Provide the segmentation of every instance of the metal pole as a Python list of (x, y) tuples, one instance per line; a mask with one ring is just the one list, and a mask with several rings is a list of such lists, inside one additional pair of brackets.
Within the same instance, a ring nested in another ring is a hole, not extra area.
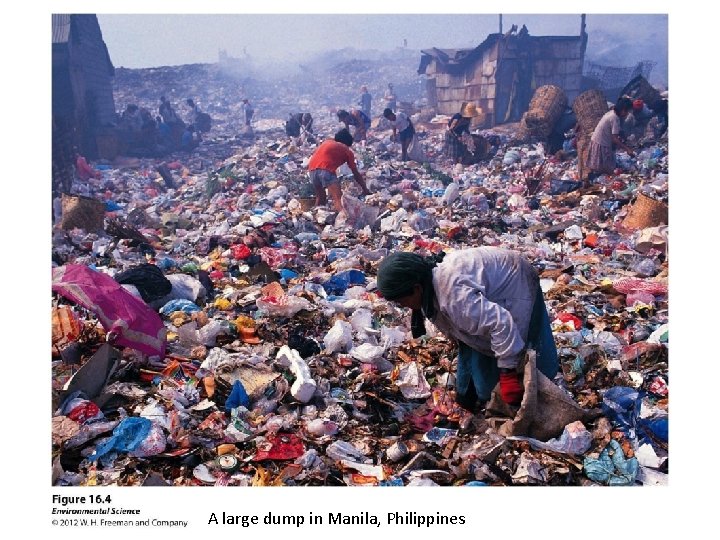
[(502, 14), (499, 14), (499, 33), (502, 34), (503, 32), (503, 18)]

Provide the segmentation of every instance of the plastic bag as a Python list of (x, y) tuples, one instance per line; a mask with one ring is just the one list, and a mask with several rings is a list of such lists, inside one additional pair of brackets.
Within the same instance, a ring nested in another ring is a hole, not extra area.
[(290, 390), (292, 396), (300, 402), (305, 403), (313, 397), (316, 389), (316, 382), (312, 379), (309, 368), (298, 352), (284, 345), (278, 353), (276, 359), (280, 365), (288, 366), (296, 378)]
[(396, 347), (404, 343), (407, 332), (400, 327), (382, 327), (380, 337), (381, 344), (386, 348)]
[(372, 461), (364, 456), (357, 448), (350, 443), (345, 441), (335, 441), (327, 447), (326, 452), (327, 456), (336, 461), (348, 461), (360, 463), (371, 463)]
[(604, 414), (608, 417), (615, 426), (627, 431), (634, 430), (640, 410), (642, 400), (637, 390), (629, 387), (616, 386), (606, 391), (603, 397), (602, 409)]
[(601, 453), (598, 459), (586, 457), (583, 462), (583, 467), (588, 478), (597, 482), (609, 485), (632, 485), (637, 477), (639, 465), (636, 458), (625, 459), (621, 446), (616, 440), (611, 440)]
[(271, 316), (292, 317), (300, 311), (304, 309), (309, 309), (313, 306), (309, 301), (303, 298), (287, 295), (278, 283), (272, 283), (262, 288), (263, 296), (256, 301), (256, 304), (259, 309)]
[(355, 312), (352, 316), (350, 322), (352, 326), (354, 331), (359, 334), (365, 334), (367, 328), (372, 328), (372, 312), (367, 309), (360, 309)]
[(379, 208), (366, 205), (361, 200), (344, 193), (341, 200), (342, 206), (346, 216), (346, 220), (347, 224), (356, 229), (362, 229), (367, 226), (372, 226), (375, 222), (379, 213)]
[(90, 456), (90, 460), (95, 461), (112, 452), (130, 452), (139, 448), (141, 444), (147, 437), (152, 427), (152, 422), (146, 418), (134, 417), (130, 417), (122, 420), (113, 431), (113, 435), (107, 440), (97, 446), (95, 452)]
[(447, 206), (451, 206), (460, 195), (460, 190), (459, 185), (455, 182), (451, 182), (447, 187), (443, 195), (442, 200), (443, 205)]
[(275, 435), (269, 435), (264, 442), (258, 443), (257, 447), (257, 451), (252, 461), (273, 460), (282, 460), (295, 459), (301, 456), (305, 453), (305, 449), (301, 440), (295, 434), (279, 434)]
[(408, 213), (404, 208), (400, 208), (395, 212), (391, 215), (381, 220), (380, 225), (380, 230), (383, 232), (396, 232), (400, 230), (403, 222), (408, 217)]
[(323, 342), (327, 353), (342, 352), (347, 352), (352, 346), (352, 326), (348, 323), (341, 320), (337, 320), (328, 332), (323, 339)]
[(130, 455), (137, 457), (150, 457), (162, 453), (165, 449), (167, 445), (167, 439), (160, 425), (153, 422), (148, 434), (140, 443), (136, 449), (130, 452)]
[(507, 437), (511, 440), (521, 440), (528, 441), (533, 448), (537, 450), (545, 450), (576, 455), (581, 455), (588, 451), (592, 444), (593, 436), (585, 427), (582, 422), (576, 421), (566, 426), (561, 436), (557, 438), (544, 442), (528, 437), (517, 437), (519, 436)]
[(425, 378), (423, 372), (418, 366), (416, 362), (410, 362), (400, 367), (398, 376), (394, 383), (400, 388), (403, 395), (406, 399), (415, 399), (426, 398), (431, 395), (431, 390), (429, 384)]
[(172, 288), (169, 294), (159, 300), (153, 301), (150, 305), (157, 308), (173, 300), (187, 300), (191, 302), (198, 302), (203, 303), (207, 295), (207, 291), (199, 280), (186, 274), (179, 273), (167, 275), (166, 278), (171, 284)]
[(372, 345), (368, 343), (364, 343), (356, 347), (353, 347), (350, 353), (353, 358), (363, 363), (373, 363), (377, 360), (381, 359), (385, 351), (384, 347)]
[(191, 313), (201, 311), (201, 309), (195, 304), (188, 300), (179, 299), (175, 300), (172, 300), (168, 302), (159, 310), (162, 315), (169, 315), (174, 312), (179, 311), (186, 313)]
[(339, 296), (344, 294), (347, 288), (351, 285), (361, 285), (365, 283), (366, 279), (365, 274), (358, 270), (346, 270), (335, 275), (329, 280), (322, 285), (328, 295), (335, 295)]
[(412, 140), (407, 150), (407, 154), (409, 159), (418, 163), (425, 163), (429, 161), (426, 153), (422, 144), (416, 134)]
[(225, 408), (227, 412), (240, 406), (248, 407), (250, 404), (250, 399), (245, 389), (240, 380), (236, 380), (233, 385), (232, 390), (225, 403)]

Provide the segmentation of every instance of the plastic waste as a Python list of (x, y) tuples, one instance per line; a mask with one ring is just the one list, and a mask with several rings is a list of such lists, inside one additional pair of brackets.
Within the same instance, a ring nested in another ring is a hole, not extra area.
[(199, 307), (191, 301), (182, 299), (178, 299), (176, 300), (172, 300), (163, 305), (159, 312), (163, 315), (168, 315), (172, 313), (177, 311), (181, 311), (185, 313), (191, 313), (201, 311)]
[(594, 481), (609, 485), (633, 485), (637, 476), (639, 467), (638, 460), (634, 457), (626, 459), (619, 443), (615, 440), (611, 440), (600, 454), (599, 458), (586, 457), (583, 462), (583, 466), (586, 476)]
[(369, 343), (363, 343), (363, 344), (353, 347), (350, 353), (351, 356), (362, 363), (373, 363), (378, 360), (381, 359), (385, 351), (385, 348), (381, 346), (375, 346)]
[(533, 448), (537, 450), (544, 450), (576, 455), (582, 455), (590, 449), (593, 440), (593, 436), (579, 420), (566, 426), (560, 437), (544, 442), (528, 437), (512, 436), (507, 438), (510, 440), (521, 440), (528, 441)]
[(357, 270), (348, 270), (334, 275), (331, 279), (324, 283), (323, 286), (328, 295), (343, 295), (350, 285), (361, 285), (366, 282), (366, 278), (364, 272)]
[(367, 309), (358, 309), (352, 316), (350, 321), (354, 331), (360, 334), (364, 334), (367, 328), (372, 328), (372, 312)]
[(247, 407), (250, 405), (250, 399), (241, 381), (237, 379), (233, 384), (232, 390), (225, 403), (225, 408), (227, 412), (240, 406)]
[(338, 440), (330, 444), (326, 449), (326, 455), (336, 461), (346, 461), (360, 463), (370, 463), (373, 461), (366, 457), (354, 446), (349, 442)]
[(326, 352), (330, 354), (337, 352), (347, 352), (352, 346), (352, 326), (348, 323), (341, 320), (337, 320), (325, 336), (323, 340)]
[(404, 397), (408, 399), (417, 399), (426, 398), (431, 395), (431, 389), (422, 371), (416, 362), (410, 362), (400, 367), (398, 376), (394, 382), (400, 389)]
[(629, 387), (615, 386), (606, 391), (603, 397), (602, 408), (605, 415), (610, 419), (613, 424), (622, 429), (634, 432), (637, 420), (640, 410), (641, 401), (639, 391)]
[(339, 428), (337, 424), (331, 420), (322, 418), (318, 418), (309, 422), (306, 426), (306, 431), (315, 437), (330, 436), (337, 434)]
[(139, 448), (141, 444), (148, 436), (152, 427), (152, 422), (146, 418), (134, 417), (130, 417), (122, 420), (113, 431), (113, 435), (106, 441), (98, 445), (95, 451), (90, 457), (91, 460), (95, 461), (103, 457), (110, 452), (131, 452)]
[(298, 352), (284, 345), (278, 353), (276, 359), (289, 366), (290, 369), (295, 377), (295, 380), (290, 390), (292, 396), (300, 402), (305, 403), (311, 399), (315, 392), (317, 385), (315, 381), (311, 376), (309, 368)]
[(380, 331), (380, 344), (387, 349), (392, 347), (396, 347), (403, 344), (405, 342), (407, 331), (399, 327), (391, 327), (383, 326)]

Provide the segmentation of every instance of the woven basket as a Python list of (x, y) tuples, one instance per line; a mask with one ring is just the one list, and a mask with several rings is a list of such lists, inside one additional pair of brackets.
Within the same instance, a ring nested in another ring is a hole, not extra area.
[(98, 200), (93, 198), (76, 195), (71, 195), (63, 194), (61, 199), (62, 211), (62, 217), (60, 225), (61, 229), (66, 230), (77, 228), (83, 229), (88, 232), (95, 232), (103, 230), (104, 224), (105, 204)]
[(668, 223), (668, 205), (662, 202), (656, 200), (642, 193), (638, 193), (636, 200), (630, 208), (622, 224), (626, 229), (641, 229), (650, 227), (654, 227)]
[(305, 198), (300, 198), (298, 199), (300, 203), (300, 207), (303, 212), (306, 212), (311, 211), (315, 204), (315, 198), (313, 197), (307, 197)]
[(594, 89), (580, 94), (574, 101), (572, 107), (575, 114), (581, 130), (587, 133), (592, 133), (602, 117), (609, 111), (606, 99), (602, 91)]
[(561, 88), (553, 85), (546, 85), (538, 88), (535, 92), (530, 102), (528, 111), (524, 117), (526, 126), (532, 135), (542, 138), (549, 136), (558, 120), (567, 106), (567, 97)]
[(582, 130), (578, 133), (576, 141), (577, 145), (578, 167), (578, 177), (582, 180), (586, 180), (590, 172), (587, 166), (589, 155), (591, 132), (587, 132)]

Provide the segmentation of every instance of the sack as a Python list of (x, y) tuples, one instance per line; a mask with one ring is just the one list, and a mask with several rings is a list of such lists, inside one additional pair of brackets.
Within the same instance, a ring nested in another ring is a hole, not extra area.
[(601, 411), (597, 409), (587, 410), (582, 408), (560, 388), (536, 368), (536, 353), (532, 350), (527, 353), (524, 369), (524, 394), (519, 410), (507, 404), (500, 398), (499, 383), (495, 388), (488, 403), (486, 416), (496, 423), (501, 423), (497, 432), (506, 437), (518, 435), (527, 436), (544, 441), (560, 436), (566, 426), (578, 420), (588, 421), (600, 415)]
[(413, 161), (420, 163), (425, 163), (429, 161), (425, 152), (422, 144), (419, 140), (417, 136), (414, 136), (408, 149), (408, 158)]
[(341, 200), (342, 206), (346, 216), (346, 221), (349, 225), (358, 230), (368, 226), (372, 226), (375, 222), (379, 213), (379, 208), (367, 205), (358, 199), (347, 194), (343, 194)]
[(104, 225), (105, 207), (104, 203), (94, 198), (77, 195), (72, 195), (62, 194), (61, 204), (62, 208), (62, 216), (60, 226), (61, 229), (66, 230), (77, 228), (83, 229), (88, 232), (98, 232), (103, 230)]

